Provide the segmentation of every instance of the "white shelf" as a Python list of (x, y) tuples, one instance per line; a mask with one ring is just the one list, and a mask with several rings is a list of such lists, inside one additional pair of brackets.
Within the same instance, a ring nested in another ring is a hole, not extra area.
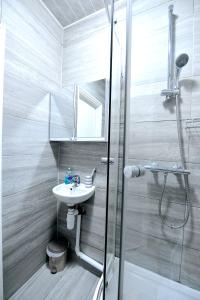
[(51, 137), (50, 142), (99, 142), (103, 143), (108, 142), (103, 138), (78, 138), (74, 140), (69, 138), (52, 138)]

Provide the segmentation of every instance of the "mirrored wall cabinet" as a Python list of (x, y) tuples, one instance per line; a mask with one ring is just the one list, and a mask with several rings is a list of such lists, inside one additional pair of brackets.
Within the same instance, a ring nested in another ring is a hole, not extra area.
[(107, 80), (104, 78), (96, 81), (88, 82), (80, 84), (76, 84), (63, 88), (56, 94), (50, 94), (50, 114), (49, 131), (50, 141), (93, 141), (102, 142), (107, 141), (108, 115), (109, 103), (108, 104), (109, 93)]

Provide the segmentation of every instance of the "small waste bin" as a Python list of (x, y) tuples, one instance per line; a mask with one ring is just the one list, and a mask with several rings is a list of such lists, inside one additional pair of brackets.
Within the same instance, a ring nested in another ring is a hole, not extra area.
[(56, 274), (56, 273), (61, 271), (65, 268), (66, 260), (67, 262), (68, 243), (66, 240), (53, 240), (48, 243), (46, 250), (47, 255), (49, 259), (49, 267), (51, 271), (52, 274)]

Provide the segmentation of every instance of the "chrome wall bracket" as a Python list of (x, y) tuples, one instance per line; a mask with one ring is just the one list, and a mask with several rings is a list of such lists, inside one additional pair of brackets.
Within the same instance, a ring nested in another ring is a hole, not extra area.
[(161, 91), (161, 96), (165, 96), (166, 98), (166, 100), (168, 100), (172, 98), (174, 98), (178, 95), (180, 94), (180, 90), (178, 89), (165, 89)]

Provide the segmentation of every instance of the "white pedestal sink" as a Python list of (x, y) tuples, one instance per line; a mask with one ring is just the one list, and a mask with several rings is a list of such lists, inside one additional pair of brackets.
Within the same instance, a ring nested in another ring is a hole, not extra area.
[(81, 183), (76, 187), (71, 184), (67, 184), (63, 183), (54, 187), (52, 191), (53, 191), (53, 193), (58, 200), (63, 202), (67, 205), (70, 206), (74, 206), (77, 204), (79, 204), (87, 200), (94, 194), (95, 190), (95, 186), (88, 188), (82, 183)]
[(75, 205), (82, 203), (87, 200), (93, 195), (94, 195), (95, 190), (95, 186), (89, 187), (85, 187), (85, 185), (81, 183), (76, 188), (74, 185), (70, 184), (67, 185), (64, 183), (54, 187), (52, 190), (53, 193), (58, 200), (65, 203), (68, 207), (67, 218), (66, 217), (67, 226), (68, 230), (72, 230), (74, 228), (75, 222), (75, 215), (77, 218), (76, 241), (75, 252), (78, 257), (98, 270), (98, 271), (103, 272), (103, 265), (88, 256), (82, 252), (81, 253), (80, 246), (81, 223), (81, 213), (75, 207)]

